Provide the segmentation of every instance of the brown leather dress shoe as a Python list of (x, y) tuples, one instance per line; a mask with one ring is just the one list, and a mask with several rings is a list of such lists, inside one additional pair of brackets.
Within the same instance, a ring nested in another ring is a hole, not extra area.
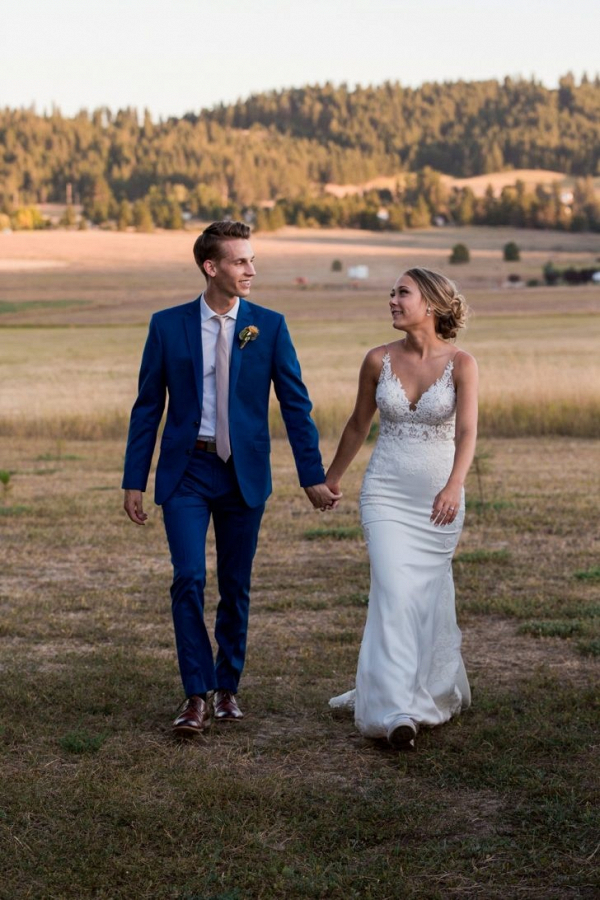
[(234, 693), (228, 690), (216, 690), (213, 697), (214, 711), (214, 716), (216, 721), (238, 721), (242, 719), (244, 715), (237, 704), (236, 698)]
[(208, 704), (205, 700), (198, 696), (193, 696), (186, 699), (182, 705), (180, 713), (174, 721), (172, 726), (174, 734), (182, 736), (191, 736), (200, 734), (206, 730), (210, 725), (210, 709)]

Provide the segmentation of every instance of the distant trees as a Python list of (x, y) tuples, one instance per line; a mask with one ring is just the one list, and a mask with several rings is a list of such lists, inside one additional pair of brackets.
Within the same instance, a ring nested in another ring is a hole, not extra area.
[[(31, 109), (0, 109), (0, 211), (22, 228), (32, 217), (24, 211), (46, 201), (82, 205), (85, 219), (98, 226), (113, 221), (121, 229), (133, 226), (133, 207), (139, 200), (147, 204), (154, 227), (179, 228), (185, 213), (205, 219), (249, 216), (261, 230), (274, 230), (286, 223), (310, 227), (349, 227), (396, 231), (408, 227), (426, 227), (436, 220), (462, 225), (478, 224), (600, 232), (600, 206), (593, 179), (600, 171), (600, 78), (577, 81), (570, 73), (561, 79), (558, 90), (549, 90), (534, 80), (512, 79), (422, 85), (414, 89), (391, 83), (378, 87), (312, 86), (255, 95), (242, 102), (163, 121), (129, 108), (116, 112), (103, 108), (66, 118), (57, 110), (40, 116)], [(470, 188), (451, 189), (442, 173), (465, 177), (493, 172), (505, 168), (557, 169), (575, 177), (570, 197), (559, 185), (528, 188), (522, 183), (477, 197)], [(394, 176), (395, 186), (344, 197), (331, 196), (325, 189), (328, 184), (364, 184), (381, 175)]]
[(415, 205), (410, 211), (409, 215), (410, 227), (415, 228), (422, 228), (430, 226), (432, 217), (430, 208), (424, 196), (421, 194), (418, 198)]
[[(202, 113), (203, 121), (216, 122), (223, 128), (250, 129), (260, 126), (280, 134), (342, 148), (357, 148), (369, 159), (385, 158), (393, 161), (393, 171), (422, 169), (426, 166), (457, 176), (484, 174), (508, 167), (553, 169), (584, 176), (595, 173), (600, 155), (600, 122), (598, 115), (600, 80), (581, 80), (579, 86), (570, 74), (561, 79), (558, 91), (545, 88), (536, 80), (512, 79), (437, 84), (429, 83), (413, 89), (390, 83), (378, 87), (310, 86), (255, 95), (232, 106), (220, 106)], [(331, 174), (347, 163), (340, 158), (331, 168)], [(328, 177), (332, 181), (356, 182), (357, 178)], [(457, 116), (457, 110), (467, 111)]]
[(285, 214), (281, 205), (277, 205), (270, 209), (259, 208), (255, 214), (253, 227), (256, 232), (264, 231), (275, 231), (282, 227), (286, 224)]

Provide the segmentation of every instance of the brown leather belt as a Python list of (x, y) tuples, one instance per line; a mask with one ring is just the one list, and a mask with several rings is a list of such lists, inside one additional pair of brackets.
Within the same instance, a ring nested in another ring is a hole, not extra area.
[(195, 443), (195, 449), (200, 450), (211, 453), (217, 453), (216, 441), (209, 441), (197, 439)]

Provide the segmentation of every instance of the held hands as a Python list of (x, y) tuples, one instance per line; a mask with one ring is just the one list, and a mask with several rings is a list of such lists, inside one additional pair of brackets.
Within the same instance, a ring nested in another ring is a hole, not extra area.
[(336, 508), (339, 501), (343, 496), (338, 486), (328, 485), (324, 483), (304, 488), (306, 494), (314, 507), (322, 511)]
[(135, 524), (144, 525), (148, 517), (143, 508), (143, 493), (139, 490), (125, 490), (124, 495), (124, 508), (128, 516)]
[(430, 521), (437, 526), (452, 524), (459, 512), (461, 499), (462, 489), (460, 485), (454, 485), (448, 482), (444, 488), (438, 493), (434, 499)]

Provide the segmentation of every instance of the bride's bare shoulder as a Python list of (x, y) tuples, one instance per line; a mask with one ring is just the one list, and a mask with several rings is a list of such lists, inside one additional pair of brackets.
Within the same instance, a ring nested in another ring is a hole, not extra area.
[(476, 359), (469, 353), (461, 349), (456, 352), (452, 358), (454, 369), (454, 377), (456, 382), (466, 379), (473, 379), (476, 381), (478, 377), (478, 368)]
[(369, 371), (370, 373), (378, 375), (382, 367), (384, 358), (388, 350), (387, 345), (381, 345), (371, 349), (367, 352), (362, 365), (363, 370)]
[(477, 368), (477, 363), (474, 357), (469, 352), (459, 348), (451, 358), (455, 367), (462, 367), (468, 370), (475, 368)]

